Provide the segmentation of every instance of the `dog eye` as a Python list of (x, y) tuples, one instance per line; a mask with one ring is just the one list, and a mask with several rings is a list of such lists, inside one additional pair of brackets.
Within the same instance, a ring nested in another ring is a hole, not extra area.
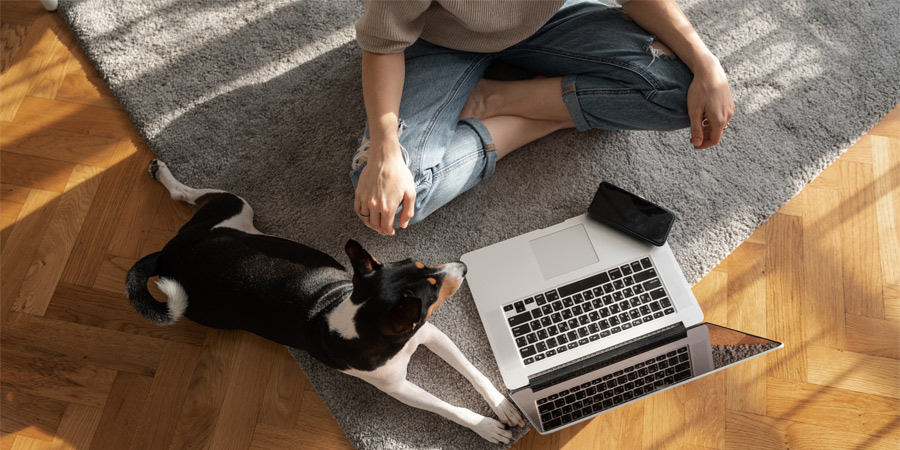
[(410, 297), (415, 297), (415, 296), (412, 291), (408, 290), (405, 290), (402, 295), (405, 297), (409, 298)]

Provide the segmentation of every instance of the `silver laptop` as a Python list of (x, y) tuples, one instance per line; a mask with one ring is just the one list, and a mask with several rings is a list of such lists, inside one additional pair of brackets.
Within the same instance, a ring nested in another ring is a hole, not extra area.
[[(556, 431), (630, 402), (724, 367), (715, 365), (708, 324), (701, 325), (704, 316), (668, 244), (659, 247), (634, 239), (583, 214), (546, 229), (534, 231), (466, 254), (460, 258), (469, 267), (466, 278), (504, 381), (512, 399), (541, 434)], [(781, 346), (776, 342), (746, 335), (745, 345), (763, 345), (765, 349), (747, 356), (751, 357)]]

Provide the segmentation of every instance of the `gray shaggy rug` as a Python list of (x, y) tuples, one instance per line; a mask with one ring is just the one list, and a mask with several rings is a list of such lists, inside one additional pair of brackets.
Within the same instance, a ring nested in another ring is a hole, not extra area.
[[(260, 230), (309, 244), (348, 264), (342, 249), (348, 237), (357, 239), (382, 261), (415, 257), (431, 265), (457, 259), (462, 253), (583, 213), (599, 181), (607, 180), (673, 209), (679, 216), (670, 241), (689, 281), (697, 281), (900, 101), (900, 2), (880, 0), (833, 2), (818, 0), (683, 0), (681, 5), (729, 74), (738, 109), (721, 146), (698, 152), (688, 146), (688, 132), (561, 132), (526, 147), (500, 162), (495, 175), (412, 228), (392, 238), (378, 237), (353, 215), (349, 163), (363, 127), (364, 115), (360, 83), (360, 52), (354, 40), (353, 24), (363, 11), (357, 0), (144, 0), (140, 1), (62, 0), (60, 10), (83, 47), (154, 152), (189, 186), (223, 188), (245, 197), (255, 208)], [(360, 381), (328, 369), (303, 354), (294, 355), (352, 443), (361, 448), (490, 448), (477, 435), (448, 421), (409, 408)], [(466, 285), (433, 316), (433, 323), (458, 343), (465, 355), (499, 387), (503, 386)], [(464, 378), (424, 348), (414, 356), (408, 378), (442, 399), (490, 415), (490, 411)]]

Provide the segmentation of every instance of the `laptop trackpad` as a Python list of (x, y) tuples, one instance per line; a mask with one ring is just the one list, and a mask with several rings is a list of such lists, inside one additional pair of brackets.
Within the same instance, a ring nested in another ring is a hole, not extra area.
[(597, 262), (599, 261), (592, 244), (583, 225), (579, 224), (571, 227), (537, 239), (530, 241), (531, 248), (543, 275), (545, 279), (550, 279)]

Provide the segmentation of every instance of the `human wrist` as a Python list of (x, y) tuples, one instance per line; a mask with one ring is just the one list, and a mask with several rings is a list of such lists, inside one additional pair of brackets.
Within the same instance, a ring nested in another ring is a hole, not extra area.
[(402, 159), (402, 153), (396, 131), (393, 136), (384, 136), (370, 137), (370, 159), (372, 159), (383, 162), (390, 161), (397, 158)]

